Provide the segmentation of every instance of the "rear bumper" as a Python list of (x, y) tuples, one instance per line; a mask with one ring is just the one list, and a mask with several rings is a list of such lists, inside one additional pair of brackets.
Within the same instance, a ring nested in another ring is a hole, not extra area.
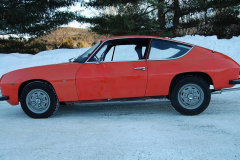
[(240, 84), (240, 79), (238, 80), (231, 80), (230, 79), (229, 84)]
[[(235, 91), (239, 91), (240, 89), (240, 87), (235, 87), (237, 88), (229, 88), (218, 90), (216, 90), (212, 89), (211, 92), (213, 94), (221, 94), (223, 92)], [(235, 85), (238, 84), (240, 84), (240, 79), (238, 80), (231, 80), (230, 79), (229, 84)]]

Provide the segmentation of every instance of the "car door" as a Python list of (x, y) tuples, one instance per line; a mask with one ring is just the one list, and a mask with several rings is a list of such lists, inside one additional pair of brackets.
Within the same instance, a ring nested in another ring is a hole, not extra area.
[[(139, 59), (138, 54), (135, 50), (135, 45), (116, 45), (110, 49), (107, 46), (109, 45), (106, 43), (102, 45), (102, 46), (92, 58), (81, 67), (77, 73), (76, 78), (76, 84), (79, 97), (79, 100), (88, 100), (109, 99), (118, 98), (137, 97), (141, 97), (145, 96), (147, 81), (147, 68), (145, 59)], [(100, 58), (104, 55), (104, 60)], [(98, 60), (101, 59), (101, 62)]]

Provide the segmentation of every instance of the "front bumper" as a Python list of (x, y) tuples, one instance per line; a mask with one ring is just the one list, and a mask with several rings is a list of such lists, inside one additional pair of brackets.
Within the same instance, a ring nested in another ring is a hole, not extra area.
[(0, 101), (8, 100), (10, 98), (7, 96), (2, 96), (1, 89), (0, 90)]
[(9, 100), (9, 97), (7, 96), (3, 96), (5, 97), (0, 97), (0, 101)]

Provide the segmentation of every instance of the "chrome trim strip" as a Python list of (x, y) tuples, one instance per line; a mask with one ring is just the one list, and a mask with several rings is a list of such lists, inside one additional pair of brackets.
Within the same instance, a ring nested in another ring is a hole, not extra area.
[[(140, 59), (142, 60), (135, 60), (131, 61), (133, 60), (120, 61), (102, 61), (99, 63), (107, 63), (120, 62), (134, 62), (143, 61), (147, 61), (144, 59)], [(96, 62), (84, 62), (87, 63), (98, 63)]]

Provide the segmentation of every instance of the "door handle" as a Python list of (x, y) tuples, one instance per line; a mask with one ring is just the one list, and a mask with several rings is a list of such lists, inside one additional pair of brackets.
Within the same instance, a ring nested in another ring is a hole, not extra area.
[(144, 67), (136, 67), (138, 68), (134, 68), (134, 70), (141, 70), (145, 71), (147, 69)]

